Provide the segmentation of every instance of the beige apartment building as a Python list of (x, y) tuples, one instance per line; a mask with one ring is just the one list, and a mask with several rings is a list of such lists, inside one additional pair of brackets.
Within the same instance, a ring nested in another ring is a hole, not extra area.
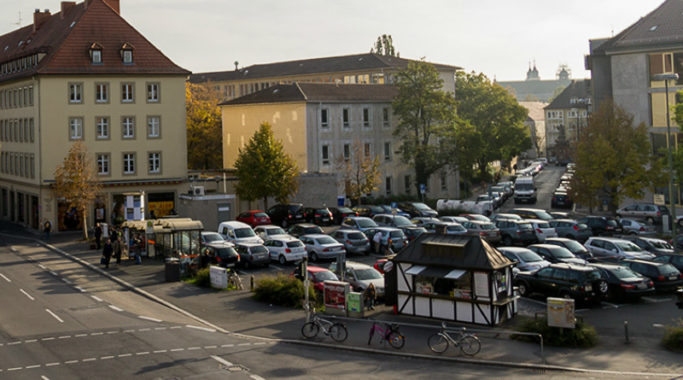
[(592, 106), (591, 79), (584, 79), (582, 80), (572, 80), (570, 84), (548, 105), (544, 108), (545, 112), (545, 135), (547, 154), (551, 157), (555, 157), (554, 148), (563, 128), (567, 142), (575, 143), (580, 135), (582, 129), (587, 127)]
[[(81, 3), (61, 2), (60, 12), (52, 14), (47, 10), (34, 12), (34, 23), (0, 36), (0, 217), (35, 228), (48, 219), (56, 230), (80, 229), (81, 217), (53, 195), (54, 173), (75, 141), (84, 141), (103, 187), (103, 193), (92, 206), (88, 221), (89, 228), (94, 221), (120, 222), (129, 216), (132, 207), (140, 207), (147, 215), (153, 210), (158, 217), (167, 214), (175, 207), (178, 193), (186, 188), (187, 168), (185, 114), (185, 81), (190, 73), (174, 64), (120, 16), (119, 0), (87, 0)], [(125, 204), (125, 195), (144, 193), (147, 201), (140, 205)]]

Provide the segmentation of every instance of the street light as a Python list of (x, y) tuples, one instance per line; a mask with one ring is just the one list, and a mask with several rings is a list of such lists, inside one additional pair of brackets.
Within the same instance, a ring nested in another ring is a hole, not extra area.
[(674, 176), (671, 141), (671, 132), (669, 110), (668, 84), (669, 80), (673, 80), (677, 81), (680, 76), (676, 73), (671, 74), (657, 74), (652, 77), (653, 80), (658, 81), (664, 81), (665, 85), (666, 105), (667, 140), (669, 173), (669, 195), (672, 232), (672, 238), (674, 241), (674, 248), (675, 250), (676, 228), (676, 210), (674, 202), (674, 196), (673, 192), (674, 184)]

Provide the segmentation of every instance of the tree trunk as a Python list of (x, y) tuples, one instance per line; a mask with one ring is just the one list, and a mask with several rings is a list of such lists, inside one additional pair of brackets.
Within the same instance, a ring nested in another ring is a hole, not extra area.
[(84, 240), (88, 240), (88, 236), (87, 217), (87, 208), (86, 208), (82, 210), (82, 222), (83, 234)]
[(264, 206), (264, 211), (268, 209), (268, 201), (267, 196), (263, 198)]

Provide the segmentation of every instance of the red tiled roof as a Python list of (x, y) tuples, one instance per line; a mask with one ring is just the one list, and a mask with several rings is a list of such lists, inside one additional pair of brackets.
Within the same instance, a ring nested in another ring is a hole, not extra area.
[[(60, 12), (51, 15), (34, 33), (32, 24), (4, 35), (0, 36), (0, 63), (38, 53), (47, 54), (35, 68), (1, 76), (0, 81), (18, 78), (36, 74), (189, 74), (190, 72), (176, 65), (102, 0), (87, 0)], [(95, 42), (102, 47), (103, 64), (91, 65), (88, 48)], [(133, 64), (124, 64), (120, 56), (120, 49), (126, 43), (133, 46)]]

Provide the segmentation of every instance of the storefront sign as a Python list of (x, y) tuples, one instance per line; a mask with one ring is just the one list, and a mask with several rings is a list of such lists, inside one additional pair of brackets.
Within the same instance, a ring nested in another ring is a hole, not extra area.
[(573, 299), (559, 298), (553, 298), (549, 297), (547, 300), (547, 316), (548, 326), (552, 327), (571, 328), (575, 328), (576, 319), (575, 318), (575, 302)]
[(347, 308), (349, 312), (356, 312), (360, 313), (362, 310), (362, 293), (358, 292), (349, 292), (347, 295)]
[(216, 266), (210, 266), (210, 281), (212, 288), (227, 289), (228, 285), (227, 274), (227, 269)]
[(349, 288), (349, 284), (344, 282), (336, 281), (325, 281), (323, 285), (324, 295), (324, 304), (326, 308), (340, 310), (345, 310), (346, 306), (346, 301), (347, 295)]

